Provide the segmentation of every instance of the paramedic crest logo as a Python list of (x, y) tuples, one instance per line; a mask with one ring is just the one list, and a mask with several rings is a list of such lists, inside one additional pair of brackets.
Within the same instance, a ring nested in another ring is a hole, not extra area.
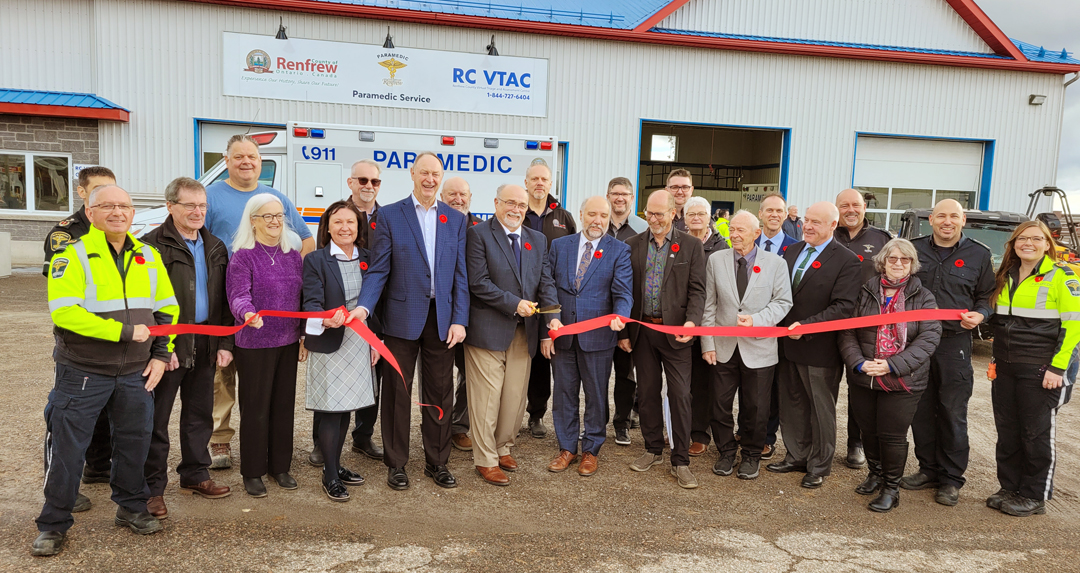
[(271, 58), (267, 52), (257, 49), (248, 53), (246, 57), (246, 63), (248, 67), (243, 70), (246, 71), (260, 74), (265, 73), (274, 73), (271, 69)]
[(408, 57), (397, 53), (385, 53), (377, 55), (377, 58), (385, 58), (377, 63), (389, 72), (389, 77), (382, 80), (382, 83), (389, 87), (402, 85), (404, 81), (395, 78), (396, 72), (407, 66)]

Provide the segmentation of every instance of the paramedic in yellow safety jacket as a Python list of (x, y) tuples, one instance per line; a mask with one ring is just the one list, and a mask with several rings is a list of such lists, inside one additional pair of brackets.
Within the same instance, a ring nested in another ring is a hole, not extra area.
[(1054, 241), (1045, 225), (1038, 221), (1029, 221), (1019, 225), (1005, 246), (1005, 255), (996, 276), (996, 283), (991, 300), (997, 306), (990, 322), (993, 329), (993, 352), (996, 374), (992, 387), (992, 399), (998, 438), (996, 448), (997, 474), (1001, 489), (986, 500), (987, 505), (1010, 515), (1021, 517), (1045, 513), (1045, 501), (1051, 499), (1055, 459), (1055, 435), (1058, 410), (1069, 400), (1073, 381), (1064, 377), (1080, 338), (1080, 278), (1068, 267), (1052, 260)]
[(728, 246), (730, 248), (730, 236), (728, 214), (728, 210), (722, 210), (719, 217), (713, 224), (714, 228), (718, 235), (722, 237)]
[(152, 337), (147, 325), (174, 324), (179, 311), (167, 271), (157, 250), (133, 238), (128, 232), (135, 209), (127, 192), (113, 184), (96, 188), (89, 196), (87, 214), (92, 226), (82, 238), (58, 251), (51, 260), (48, 279), (49, 306), (54, 326), (55, 383), (45, 410), (47, 429), (43, 510), (36, 520), (40, 534), (30, 548), (33, 555), (54, 555), (61, 551), (66, 532), (73, 524), (71, 511), (75, 502), (85, 455), (98, 414), (105, 408), (112, 424), (112, 500), (118, 505), (115, 522), (143, 535), (161, 530), (160, 522), (146, 511), (149, 492), (143, 473), (151, 438), (154, 407), (152, 392), (169, 363), (173, 347), (171, 337)]

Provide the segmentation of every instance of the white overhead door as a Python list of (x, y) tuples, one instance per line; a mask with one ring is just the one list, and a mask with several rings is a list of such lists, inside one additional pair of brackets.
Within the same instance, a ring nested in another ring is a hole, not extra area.
[(905, 210), (913, 208), (931, 208), (940, 200), (949, 198), (956, 199), (967, 209), (975, 209), (978, 203), (985, 143), (976, 142), (872, 136), (858, 136), (852, 186), (863, 191), (867, 204), (867, 217), (873, 225), (886, 228), (896, 234), (900, 225), (900, 216)]

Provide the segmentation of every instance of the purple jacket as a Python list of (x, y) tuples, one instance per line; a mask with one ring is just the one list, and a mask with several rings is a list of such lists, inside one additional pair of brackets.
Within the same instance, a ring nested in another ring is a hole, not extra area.
[[(244, 249), (233, 253), (228, 265), (226, 286), (230, 309), (238, 324), (243, 324), (245, 313), (263, 310), (301, 311), (302, 259), (299, 251), (295, 250), (283, 254), (280, 247), (269, 248), (257, 242), (253, 249)], [(302, 330), (302, 319), (266, 317), (262, 328), (256, 329), (247, 326), (235, 335), (235, 346), (243, 348), (271, 348), (289, 345), (298, 341)], [(272, 255), (274, 264), (270, 264)]]

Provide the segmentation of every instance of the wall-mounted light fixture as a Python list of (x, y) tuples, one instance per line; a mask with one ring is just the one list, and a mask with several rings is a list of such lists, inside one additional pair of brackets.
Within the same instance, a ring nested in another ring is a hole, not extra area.
[(1045, 103), (1047, 95), (1030, 94), (1029, 97), (1029, 105), (1042, 105)]
[(486, 46), (487, 55), (492, 56), (498, 56), (499, 54), (496, 48), (495, 43), (495, 37), (496, 36), (492, 35), (490, 44)]
[(279, 27), (276, 34), (275, 38), (279, 40), (287, 40), (288, 38), (286, 34), (286, 27), (283, 26), (283, 19), (279, 16)]
[(392, 37), (390, 33), (390, 28), (388, 25), (388, 30), (383, 46), (383, 48), (387, 49), (391, 49), (395, 48), (394, 43), (393, 45)]

